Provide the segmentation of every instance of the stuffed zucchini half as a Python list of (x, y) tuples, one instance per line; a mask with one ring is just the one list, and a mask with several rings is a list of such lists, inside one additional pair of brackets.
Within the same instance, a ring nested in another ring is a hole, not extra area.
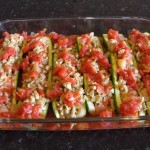
[(79, 51), (79, 57), (81, 61), (81, 65), (80, 70), (84, 76), (84, 82), (85, 96), (87, 107), (87, 109), (90, 115), (94, 116), (107, 117), (111, 117), (115, 114), (114, 111), (114, 104), (113, 95), (114, 91), (111, 80), (110, 79), (110, 73), (111, 65), (109, 64), (109, 60), (103, 54), (103, 50), (101, 45), (100, 40), (98, 37), (94, 36), (94, 32), (89, 34), (85, 34), (77, 38), (78, 47)]
[(147, 112), (149, 116), (150, 114), (150, 34), (148, 33), (142, 33), (138, 30), (135, 30), (135, 29), (130, 32), (128, 40), (131, 45), (132, 48), (135, 55), (135, 57), (137, 61), (138, 70), (139, 70), (141, 77), (142, 75), (142, 80), (144, 84), (144, 88), (141, 91), (145, 98), (147, 108)]
[(53, 49), (53, 66), (52, 75), (53, 73), (52, 82), (52, 89), (48, 92), (48, 96), (52, 101), (52, 105), (53, 111), (57, 119), (58, 118), (80, 118), (85, 116), (86, 114), (86, 109), (84, 97), (83, 82), (83, 77), (79, 71), (80, 62), (77, 57), (79, 57), (76, 45), (76, 36), (68, 36), (59, 35), (53, 32), (49, 34), (54, 44)]
[(19, 106), (16, 116), (19, 118), (34, 118), (32, 119), (41, 118), (45, 118), (48, 108), (48, 103), (49, 101), (46, 96), (49, 86), (48, 82), (52, 81), (51, 80), (51, 75), (50, 70), (52, 63), (52, 44), (50, 38), (43, 32), (44, 33), (40, 32), (31, 36), (26, 36), (25, 40), (26, 44), (22, 51), (24, 56), (21, 63), (21, 68), (22, 72), (21, 77), (21, 85), (17, 89), (16, 96), (17, 94), (18, 108)]
[(141, 76), (138, 71), (136, 67), (136, 62), (133, 55), (132, 51), (127, 42), (127, 40), (123, 35), (118, 33), (119, 32), (111, 29), (110, 29), (107, 34), (103, 34), (103, 38), (105, 43), (111, 54), (110, 61), (111, 59), (112, 67), (112, 78), (115, 90), (115, 98), (117, 109), (121, 116), (132, 116), (145, 115), (146, 108), (145, 103), (145, 98), (143, 94), (142, 96), (141, 89), (143, 89), (143, 84), (141, 80)]
[(23, 42), (24, 37), (19, 34), (10, 34), (6, 32), (3, 33), (4, 39), (3, 37), (0, 41), (0, 117), (6, 117), (4, 118), (11, 117), (15, 117), (13, 116), (15, 109), (14, 110), (16, 103), (15, 99), (15, 90), (17, 85), (19, 69), (20, 60), (22, 56), (21, 49)]

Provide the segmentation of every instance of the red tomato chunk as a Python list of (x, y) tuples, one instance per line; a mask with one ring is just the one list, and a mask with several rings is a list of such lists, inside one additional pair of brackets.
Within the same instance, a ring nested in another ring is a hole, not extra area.
[(137, 116), (138, 115), (139, 107), (141, 103), (141, 100), (130, 100), (123, 102), (120, 106), (120, 112), (121, 116)]
[(65, 104), (69, 107), (76, 106), (80, 106), (82, 104), (80, 100), (80, 97), (78, 92), (74, 92), (70, 91), (71, 92), (67, 92), (63, 94), (63, 100)]

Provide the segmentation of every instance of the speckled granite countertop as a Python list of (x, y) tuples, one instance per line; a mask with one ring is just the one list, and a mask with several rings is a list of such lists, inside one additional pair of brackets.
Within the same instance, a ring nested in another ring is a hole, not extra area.
[[(41, 132), (33, 131), (0, 131), (0, 150), (26, 150), (30, 149), (35, 150), (39, 149), (46, 150), (54, 150), (58, 149), (63, 150), (70, 150), (75, 149), (82, 150), (86, 149), (87, 150), (92, 149), (97, 150), (106, 149), (117, 150), (121, 149), (125, 150), (141, 149), (150, 150), (150, 128), (141, 128), (139, 129), (129, 129), (111, 130), (89, 131), (64, 131), (58, 132), (53, 131), (51, 132), (39, 131)], [(85, 17), (89, 16), (93, 17), (104, 16), (129, 16), (150, 17), (150, 0), (104, 0), (106, 1), (98, 0), (43, 0), (0, 0), (0, 20), (10, 19), (15, 18), (43, 18), (66, 17)]]
[(133, 16), (150, 17), (150, 10), (149, 8), (150, 4), (149, 0), (113, 0), (115, 1), (109, 0), (104, 0), (106, 1), (100, 0), (56, 0), (25, 0), (5, 0), (1, 0), (0, 3), (1, 8), (0, 11), (0, 19), (19, 18), (23, 18), (52, 17), (69, 17), (90, 16), (94, 17), (99, 16)]

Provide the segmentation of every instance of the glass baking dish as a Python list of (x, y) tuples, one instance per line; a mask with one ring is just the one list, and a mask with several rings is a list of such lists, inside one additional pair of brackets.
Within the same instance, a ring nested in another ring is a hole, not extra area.
[[(57, 18), (53, 19), (49, 18), (43, 19), (27, 19), (5, 20), (0, 22), (0, 34), (5, 31), (12, 33), (22, 33), (23, 30), (29, 33), (33, 32), (37, 32), (46, 27), (48, 33), (54, 31), (60, 34), (68, 35), (75, 34), (80, 34), (92, 32), (99, 36), (103, 34), (103, 33), (107, 33), (108, 29), (112, 28), (117, 30), (125, 35), (126, 35), (134, 28), (138, 29), (142, 32), (150, 32), (150, 21), (149, 19), (134, 17), (104, 17), (94, 18), (90, 17), (82, 18)], [(90, 117), (71, 119), (57, 119), (52, 117), (48, 114), (45, 119), (0, 119), (0, 130), (92, 130), (109, 129), (132, 128), (146, 127), (150, 127), (150, 116), (132, 117), (126, 117), (104, 118), (100, 118)]]

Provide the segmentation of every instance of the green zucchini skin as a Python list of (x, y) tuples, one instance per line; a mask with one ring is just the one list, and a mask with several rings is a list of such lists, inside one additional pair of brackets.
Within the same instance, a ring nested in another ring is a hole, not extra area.
[[(12, 104), (15, 105), (17, 104), (17, 98), (16, 91), (18, 86), (19, 80), (19, 70), (16, 71), (15, 82), (15, 92), (14, 90), (13, 95)], [(22, 54), (23, 56), (22, 51), (23, 47), (24, 48), (26, 44), (24, 42), (23, 44), (19, 55), (19, 59), (17, 63), (19, 65), (20, 65), (22, 58)]]
[[(78, 109), (76, 116), (76, 118), (80, 118), (85, 117), (87, 113), (86, 109), (86, 105), (87, 104), (83, 103), (80, 109)], [(52, 109), (54, 114), (56, 118), (61, 118), (61, 116), (58, 110), (58, 108), (56, 104), (56, 100), (52, 100), (51, 104), (52, 102)], [(55, 53), (52, 54), (53, 58), (52, 66), (52, 70), (51, 73), (55, 67), (57, 59), (58, 59), (58, 55)], [(51, 84), (53, 81), (53, 74), (52, 77)], [(76, 49), (78, 52), (77, 46)], [(52, 90), (52, 87), (51, 88)]]
[(60, 115), (58, 110), (57, 107), (55, 100), (52, 101), (52, 106), (53, 112), (56, 118), (60, 118)]
[[(52, 68), (53, 60), (52, 51), (53, 47), (51, 39), (49, 37), (49, 41), (48, 54), (48, 64), (50, 67), (51, 70)], [(47, 96), (48, 92), (52, 85), (50, 84), (52, 80), (52, 73), (53, 72), (49, 71), (48, 76), (48, 78), (47, 82), (48, 80), (48, 85), (46, 90), (46, 94)], [(45, 108), (46, 108), (44, 112), (43, 111), (45, 118), (46, 116), (48, 111), (49, 105), (49, 104), (48, 102), (45, 106)]]
[(113, 84), (114, 90), (114, 104), (116, 109), (116, 113), (119, 114), (119, 112), (121, 101), (120, 93), (117, 80), (117, 70), (116, 57), (111, 51), (109, 48), (108, 43), (108, 39), (107, 34), (103, 34), (103, 37), (104, 43), (109, 51), (110, 53), (111, 70), (111, 76)]

